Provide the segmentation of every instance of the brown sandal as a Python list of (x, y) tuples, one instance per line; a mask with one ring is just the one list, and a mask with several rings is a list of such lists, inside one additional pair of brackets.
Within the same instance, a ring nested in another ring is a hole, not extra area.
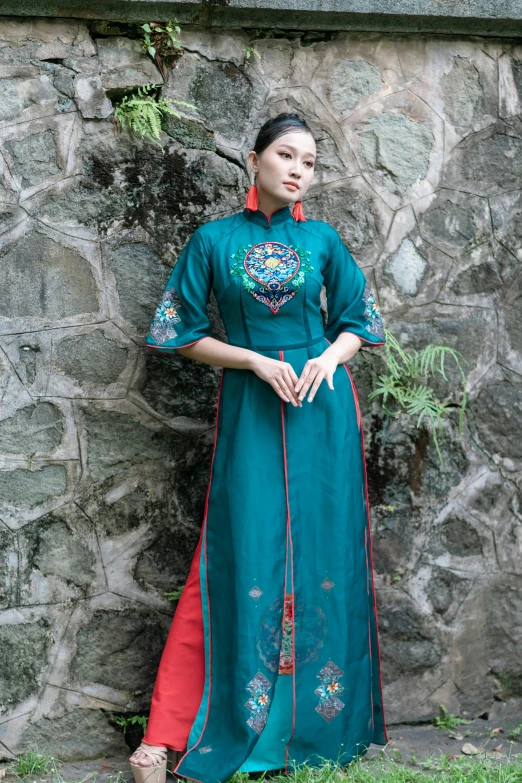
[(148, 745), (142, 742), (134, 752), (141, 751), (152, 760), (152, 765), (143, 765), (131, 764), (133, 774), (135, 783), (166, 783), (167, 756), (168, 750), (159, 746)]

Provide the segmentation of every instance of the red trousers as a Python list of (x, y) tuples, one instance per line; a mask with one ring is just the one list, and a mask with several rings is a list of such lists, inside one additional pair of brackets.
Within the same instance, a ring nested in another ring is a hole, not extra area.
[(189, 574), (177, 606), (162, 655), (152, 695), (150, 714), (144, 739), (147, 744), (162, 746), (181, 751), (186, 749), (188, 737), (203, 695), (205, 670), (204, 649), (204, 636), (200, 584), (199, 564), (202, 540), (202, 533), (195, 552)]

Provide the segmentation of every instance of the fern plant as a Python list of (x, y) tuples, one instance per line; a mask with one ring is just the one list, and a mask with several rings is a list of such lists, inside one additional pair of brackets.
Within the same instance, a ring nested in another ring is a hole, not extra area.
[(148, 718), (144, 715), (134, 715), (129, 718), (121, 715), (114, 717), (114, 722), (123, 728), (123, 734), (125, 735), (127, 728), (131, 725), (138, 724), (142, 729), (143, 733), (145, 733), (147, 728)]
[[(438, 373), (448, 380), (443, 368), (446, 356), (452, 357), (456, 363), (462, 379), (462, 400), (458, 428), (461, 434), (466, 402), (466, 377), (459, 361), (459, 356), (467, 363), (461, 353), (447, 346), (429, 344), (419, 351), (414, 349), (404, 350), (391, 332), (385, 328), (385, 351), (383, 359), (387, 365), (388, 373), (379, 376), (378, 381), (373, 391), (368, 396), (369, 400), (382, 395), (382, 406), (386, 413), (396, 416), (403, 412), (413, 415), (418, 415), (416, 426), (419, 427), (424, 418), (428, 419), (440, 463), (444, 465), (436, 430), (443, 436), (442, 426), (443, 417), (450, 410), (450, 406), (445, 404), (436, 398), (434, 391), (426, 382)], [(393, 401), (399, 409), (389, 409), (386, 404), (389, 400)]]
[(179, 118), (180, 114), (170, 106), (170, 102), (196, 109), (195, 105), (179, 100), (169, 100), (156, 97), (156, 92), (162, 85), (149, 84), (138, 88), (136, 93), (126, 95), (115, 105), (114, 114), (118, 129), (125, 129), (138, 134), (162, 147), (160, 141), (163, 115), (168, 114), (174, 115)]

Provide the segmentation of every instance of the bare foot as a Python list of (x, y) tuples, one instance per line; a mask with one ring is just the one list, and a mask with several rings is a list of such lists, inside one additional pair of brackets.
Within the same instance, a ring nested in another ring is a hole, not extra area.
[[(150, 757), (146, 755), (140, 750), (136, 750), (129, 759), (130, 763), (135, 764), (141, 766), (152, 766), (153, 762)], [(162, 748), (167, 751), (168, 749), (164, 746), (149, 746), (146, 742), (141, 743), (147, 747)]]

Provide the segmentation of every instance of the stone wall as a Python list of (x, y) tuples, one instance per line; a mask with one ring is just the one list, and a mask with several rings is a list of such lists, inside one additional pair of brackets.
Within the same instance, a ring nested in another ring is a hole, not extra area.
[[(462, 437), (457, 433), (459, 376), (448, 361), (448, 381), (438, 388), (455, 405), (443, 441), (444, 467), (439, 465), (431, 437), (409, 417), (391, 418), (366, 398), (383, 362), (377, 353), (361, 350), (352, 363), (364, 410), (387, 714), (390, 722), (429, 720), (443, 702), (450, 711), (478, 716), (522, 695), (522, 519), (520, 507), (522, 397), (521, 195), (522, 155), (522, 46), (508, 39), (368, 33), (265, 31), (252, 41), (244, 30), (183, 29), (184, 52), (163, 90), (165, 96), (194, 103), (199, 108), (166, 123), (162, 148), (114, 132), (111, 102), (128, 88), (162, 79), (153, 62), (142, 52), (133, 27), (115, 23), (3, 17), (0, 25), (0, 757), (37, 742), (68, 758), (96, 757), (126, 748), (113, 715), (145, 714), (174, 606), (164, 594), (183, 585), (199, 534), (210, 461), (219, 371), (184, 358), (155, 356), (140, 349), (154, 309), (180, 249), (198, 224), (242, 210), (248, 183), (245, 157), (262, 122), (282, 110), (296, 110), (305, 114), (318, 140), (319, 166), (304, 206), (307, 217), (328, 220), (338, 229), (377, 293), (387, 325), (406, 347), (422, 347), (431, 341), (458, 348), (467, 360), (469, 404)], [(225, 338), (213, 300), (209, 306), (216, 336)], [(262, 57), (245, 62), (242, 49), (253, 42)]]

